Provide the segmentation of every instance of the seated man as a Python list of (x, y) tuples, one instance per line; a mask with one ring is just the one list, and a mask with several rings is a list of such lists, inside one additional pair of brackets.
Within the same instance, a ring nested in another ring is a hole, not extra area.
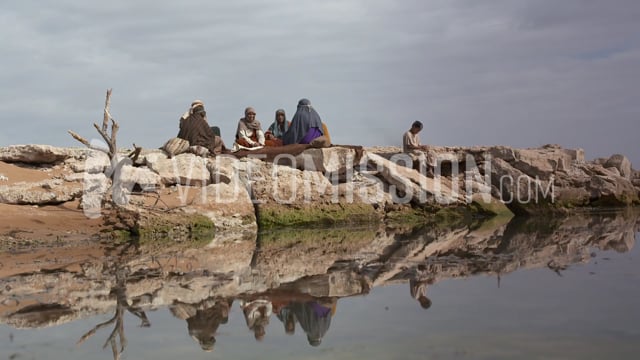
[(433, 169), (435, 165), (432, 154), (430, 154), (429, 147), (425, 145), (421, 145), (420, 139), (418, 135), (423, 128), (423, 124), (419, 121), (415, 121), (412, 125), (411, 129), (403, 135), (403, 152), (410, 154), (413, 160), (418, 160), (417, 169), (420, 169), (420, 164), (425, 163), (429, 175), (433, 175)]
[(419, 151), (425, 151), (429, 148), (426, 146), (421, 145), (418, 133), (423, 129), (423, 124), (419, 121), (415, 121), (412, 125), (411, 129), (404, 134), (403, 139), (403, 152), (409, 153), (416, 150)]
[(256, 113), (253, 107), (247, 107), (245, 110), (245, 116), (239, 120), (236, 135), (236, 140), (233, 147), (234, 150), (247, 149), (259, 149), (265, 146), (265, 136), (263, 131), (262, 131), (260, 122), (256, 118)]
[(177, 137), (188, 141), (191, 147), (200, 147), (205, 148), (209, 155), (214, 155), (223, 153), (226, 149), (224, 143), (220, 137), (215, 135), (213, 131), (207, 122), (206, 113), (202, 100), (195, 100), (191, 105), (190, 109), (180, 118), (180, 129)]

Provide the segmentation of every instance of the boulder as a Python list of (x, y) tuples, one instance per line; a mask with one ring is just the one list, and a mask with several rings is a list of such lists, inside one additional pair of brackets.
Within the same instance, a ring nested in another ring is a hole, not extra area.
[(591, 193), (591, 201), (594, 205), (603, 206), (627, 206), (638, 202), (638, 192), (630, 181), (622, 177), (611, 175), (612, 176), (595, 175), (585, 189)]
[(505, 203), (510, 210), (516, 214), (533, 214), (541, 211), (548, 210), (548, 204), (554, 202), (553, 183), (539, 179), (533, 178), (505, 161), (496, 157), (491, 163), (491, 183), (494, 188), (494, 194), (500, 200)]
[(236, 157), (227, 155), (219, 155), (214, 158), (209, 160), (207, 164), (207, 169), (209, 170), (211, 177), (211, 183), (215, 184), (222, 183), (228, 184), (234, 181), (239, 180), (238, 173), (239, 161)]
[(149, 169), (144, 167), (140, 168), (129, 165), (124, 165), (121, 169), (118, 175), (115, 179), (124, 187), (132, 190), (136, 184), (143, 189), (155, 188), (161, 184), (161, 179), (159, 175)]
[(211, 175), (207, 167), (207, 159), (191, 154), (184, 153), (176, 156), (171, 159), (166, 158), (166, 155), (147, 156), (146, 160), (147, 166), (156, 173), (160, 175), (161, 181), (165, 186), (178, 184), (192, 186), (207, 186), (211, 181)]
[[(450, 186), (451, 181), (439, 176), (437, 179), (430, 178), (411, 168), (405, 166), (394, 158), (388, 160), (378, 155), (366, 152), (364, 156), (381, 177), (390, 185), (395, 189), (391, 194), (395, 203), (407, 203), (411, 202), (415, 203), (424, 204), (428, 203), (444, 205), (457, 203), (462, 204), (466, 202), (457, 189), (453, 190)], [(407, 154), (400, 154), (400, 156), (405, 155), (405, 159)]]
[(606, 168), (614, 168), (618, 170), (621, 177), (626, 179), (631, 180), (632, 176), (633, 176), (631, 163), (627, 157), (623, 155), (619, 154), (614, 154), (602, 165)]
[(525, 174), (533, 178), (548, 180), (555, 172), (559, 167), (564, 168), (571, 163), (570, 157), (557, 149), (522, 149), (520, 150), (515, 150), (515, 161), (512, 163), (513, 167), (521, 171)]
[(490, 158), (495, 158), (500, 159), (507, 162), (511, 162), (515, 161), (516, 157), (515, 153), (513, 148), (508, 147), (504, 146), (497, 146), (488, 148), (486, 153), (492, 157)]
[(217, 229), (233, 229), (248, 228), (256, 230), (256, 223), (255, 210), (251, 198), (244, 185), (239, 182), (212, 184), (201, 188), (195, 198), (195, 203), (185, 208), (184, 211), (205, 215), (213, 221)]
[(337, 147), (325, 148), (316, 148), (308, 149), (299, 154), (295, 159), (295, 165), (299, 170), (318, 171), (325, 174), (332, 173), (340, 173), (352, 168), (356, 165), (358, 160), (356, 152), (354, 148), (341, 147), (335, 146)]
[(64, 148), (47, 145), (15, 145), (4, 147), (0, 147), (0, 161), (9, 162), (17, 162), (33, 164), (48, 164), (59, 163), (69, 158), (76, 156), (82, 156), (84, 150), (82, 149)]
[(75, 182), (70, 183), (60, 179), (51, 179), (33, 183), (28, 183), (22, 182), (9, 185), (0, 186), (0, 203), (28, 205), (39, 205), (60, 204), (80, 197), (83, 192), (83, 187), (81, 183)]

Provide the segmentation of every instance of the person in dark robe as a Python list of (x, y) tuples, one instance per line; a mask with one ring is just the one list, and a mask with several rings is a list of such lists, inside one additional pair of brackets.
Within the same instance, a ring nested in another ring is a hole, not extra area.
[(202, 100), (195, 100), (191, 105), (190, 109), (180, 118), (180, 129), (177, 137), (188, 141), (191, 147), (202, 147), (207, 149), (209, 155), (217, 155), (226, 152), (226, 148), (221, 138), (215, 134), (207, 122), (206, 112)]
[(189, 335), (198, 342), (202, 349), (207, 352), (213, 351), (216, 341), (215, 336), (219, 325), (228, 323), (228, 317), (233, 300), (215, 300), (209, 299), (197, 304), (187, 304), (179, 303), (171, 306), (170, 310), (173, 315), (186, 321)]
[(315, 300), (302, 303), (298, 302), (295, 302), (290, 306), (298, 322), (307, 335), (307, 339), (310, 345), (315, 347), (320, 345), (323, 338), (330, 326), (332, 317), (335, 312), (336, 304), (336, 298), (332, 298), (327, 301)]
[(287, 303), (286, 305), (276, 307), (274, 303), (274, 312), (279, 320), (283, 323), (284, 327), (285, 333), (292, 336), (295, 332), (295, 323), (296, 321), (295, 316), (291, 307), (291, 303)]
[(285, 134), (289, 128), (290, 124), (286, 119), (286, 115), (284, 109), (277, 109), (275, 115), (275, 120), (270, 126), (265, 134), (266, 141), (265, 144), (267, 146), (283, 146), (283, 138)]
[(315, 139), (323, 136), (323, 125), (320, 116), (312, 106), (308, 99), (301, 99), (298, 104), (297, 110), (292, 119), (290, 127), (286, 132), (283, 138), (284, 145), (295, 144), (310, 144)]

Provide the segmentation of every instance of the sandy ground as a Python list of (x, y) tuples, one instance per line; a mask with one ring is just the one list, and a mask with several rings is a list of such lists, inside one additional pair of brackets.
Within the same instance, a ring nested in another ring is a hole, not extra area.
[[(36, 206), (0, 204), (0, 251), (12, 248), (25, 242), (46, 243), (52, 240), (67, 239), (79, 240), (88, 238), (92, 235), (99, 233), (102, 228), (103, 219), (88, 219), (78, 207), (78, 201), (55, 206)], [(60, 165), (49, 168), (35, 168), (24, 165), (19, 165), (0, 162), (0, 172), (6, 179), (0, 180), (0, 185), (10, 185), (20, 182), (36, 182), (63, 175), (64, 170)]]

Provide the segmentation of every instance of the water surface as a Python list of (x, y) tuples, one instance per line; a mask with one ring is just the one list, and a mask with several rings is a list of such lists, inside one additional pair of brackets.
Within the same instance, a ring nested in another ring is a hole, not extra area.
[[(137, 250), (108, 249), (102, 259), (87, 260), (82, 266), (17, 274), (1, 279), (0, 359), (162, 359), (260, 358), (265, 359), (574, 359), (635, 358), (640, 350), (640, 274), (637, 215), (614, 215), (582, 216), (550, 220), (516, 220), (509, 223), (478, 224), (452, 229), (434, 227), (406, 230), (359, 229), (355, 231), (333, 230), (266, 234), (258, 239), (211, 245), (193, 250), (139, 246)], [(76, 343), (94, 327), (113, 318), (117, 320)], [(117, 346), (114, 354), (109, 338), (114, 331)], [(294, 331), (285, 332), (287, 319), (294, 324)], [(121, 333), (127, 341), (121, 354)]]

